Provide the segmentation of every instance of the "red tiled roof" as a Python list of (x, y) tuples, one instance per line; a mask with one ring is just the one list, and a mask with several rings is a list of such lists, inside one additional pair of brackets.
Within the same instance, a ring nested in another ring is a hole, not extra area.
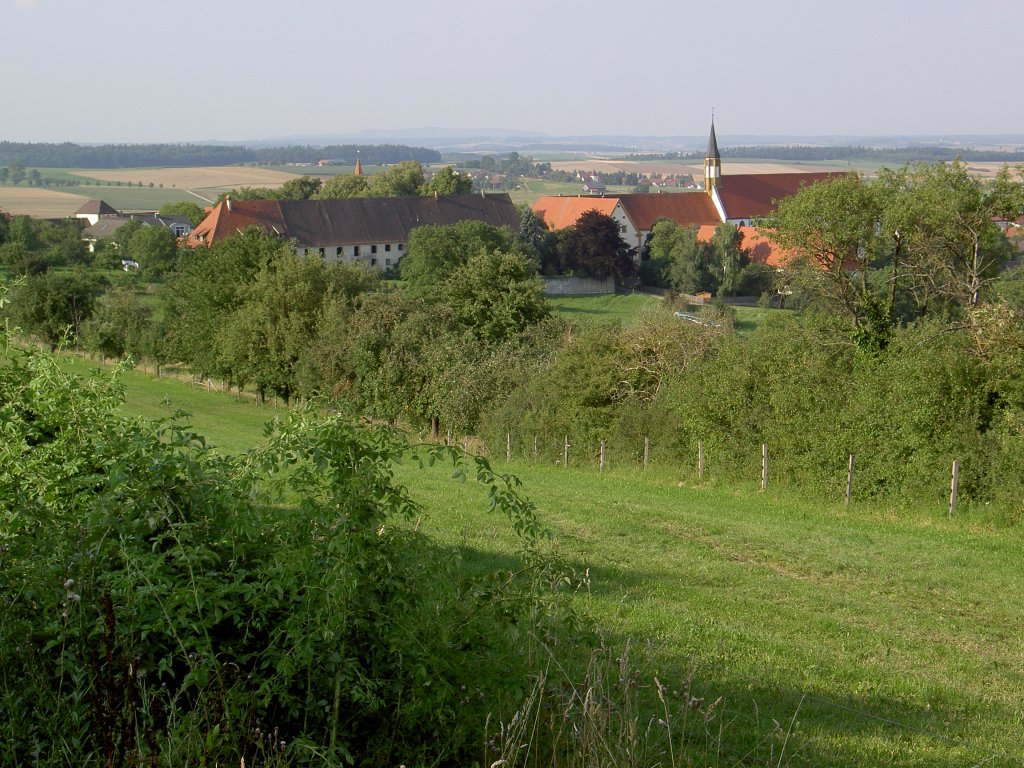
[(283, 234), (284, 226), (277, 200), (231, 200), (228, 210), (229, 201), (225, 200), (218, 204), (192, 232), (187, 239), (190, 246), (209, 245), (253, 226), (257, 227), (268, 233), (276, 231)]
[[(762, 263), (775, 268), (786, 266), (793, 257), (793, 253), (781, 248), (775, 244), (756, 227), (742, 226), (737, 228), (742, 236), (741, 248), (748, 253), (749, 260), (753, 263)], [(710, 242), (718, 226), (712, 225), (705, 225), (698, 228), (697, 239), (702, 242)]]
[(649, 231), (659, 218), (667, 218), (682, 226), (707, 225), (717, 225), (721, 220), (710, 197), (702, 192), (655, 194), (626, 194), (618, 197), (633, 224), (641, 231)]
[(723, 174), (718, 183), (718, 191), (728, 219), (743, 219), (767, 216), (775, 211), (774, 201), (781, 200), (797, 193), (801, 187), (846, 174), (841, 172), (818, 172), (814, 173), (751, 174), (732, 175)]
[(618, 203), (618, 197), (600, 197), (578, 196), (574, 197), (548, 196), (541, 198), (533, 204), (532, 209), (535, 213), (542, 217), (550, 230), (558, 230), (575, 225), (581, 215), (589, 211), (594, 210), (606, 215), (610, 216)]

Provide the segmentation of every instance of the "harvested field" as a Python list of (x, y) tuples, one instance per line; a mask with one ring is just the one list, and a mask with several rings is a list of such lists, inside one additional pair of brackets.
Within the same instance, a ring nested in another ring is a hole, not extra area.
[(0, 186), (0, 210), (13, 215), (28, 215), (39, 218), (62, 218), (72, 216), (84, 203), (88, 199), (80, 194), (75, 194), (36, 187)]
[(107, 170), (87, 170), (73, 171), (75, 175), (103, 181), (125, 181), (149, 183), (166, 187), (191, 188), (232, 188), (244, 186), (261, 186), (276, 187), (290, 179), (295, 178), (296, 174), (266, 168), (243, 166), (221, 166), (215, 167), (153, 168), (146, 169), (142, 168)]

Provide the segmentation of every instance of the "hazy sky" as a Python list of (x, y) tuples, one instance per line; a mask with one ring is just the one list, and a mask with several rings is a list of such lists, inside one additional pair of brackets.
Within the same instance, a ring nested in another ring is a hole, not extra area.
[(0, 0), (1, 140), (101, 142), (244, 140), (303, 134), (351, 133), (370, 128), (523, 129), (551, 134), (706, 135), (713, 107), (720, 141), (730, 134), (871, 135), (1024, 133), (1024, 98), (1020, 93), (1024, 59), (1024, 0), (619, 0), (202, 0), (151, 2), (141, 0)]

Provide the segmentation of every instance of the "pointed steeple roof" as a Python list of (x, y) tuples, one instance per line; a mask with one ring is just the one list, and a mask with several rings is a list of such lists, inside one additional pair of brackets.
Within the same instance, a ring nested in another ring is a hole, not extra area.
[(716, 136), (713, 119), (712, 119), (710, 134), (706, 155), (706, 158), (714, 159), (720, 161), (721, 157), (718, 149)]
[(354, 171), (354, 176), (362, 176), (362, 169), (361, 162), (358, 149), (357, 154)]

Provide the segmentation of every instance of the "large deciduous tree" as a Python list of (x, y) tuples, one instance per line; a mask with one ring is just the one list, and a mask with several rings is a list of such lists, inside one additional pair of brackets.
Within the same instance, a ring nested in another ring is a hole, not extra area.
[(420, 195), (425, 183), (425, 175), (422, 165), (417, 161), (412, 160), (402, 162), (390, 167), (384, 171), (371, 177), (370, 182), (371, 196), (388, 197), (411, 196)]
[(288, 244), (253, 228), (236, 236), (214, 243), (211, 247), (186, 251), (178, 270), (170, 281), (168, 295), (168, 355), (191, 366), (197, 374), (229, 377), (229, 371), (219, 353), (216, 335), (226, 318), (245, 301), (245, 288), (264, 266), (292, 252)]
[(15, 323), (25, 331), (42, 339), (54, 350), (70, 332), (73, 341), (80, 337), (84, 323), (92, 313), (100, 282), (82, 271), (71, 273), (48, 272), (30, 277), (12, 293), (11, 314)]
[(437, 299), (439, 288), (455, 270), (463, 266), (476, 254), (497, 251), (510, 252), (516, 250), (515, 237), (510, 230), (474, 220), (467, 220), (453, 225), (416, 227), (410, 233), (406, 254), (399, 263), (401, 276), (406, 282), (408, 290), (414, 295)]
[(880, 246), (878, 225), (884, 208), (879, 186), (871, 184), (857, 174), (851, 173), (807, 186), (795, 195), (780, 202), (776, 211), (765, 223), (770, 239), (794, 255), (787, 267), (796, 280), (813, 298), (846, 315), (850, 323), (856, 328), (874, 316), (876, 303), (869, 291), (868, 273)]
[(494, 251), (476, 253), (462, 266), (454, 271), (445, 282), (442, 288), (443, 303), (452, 308), (456, 319), (479, 339), (491, 342), (498, 342), (512, 337), (549, 316), (550, 308), (544, 297), (544, 285), (537, 275), (536, 263), (521, 254)]
[(134, 259), (147, 275), (160, 276), (173, 270), (177, 266), (178, 249), (176, 237), (172, 231), (162, 226), (142, 226), (131, 235), (127, 242), (127, 248), (123, 250), (124, 258)]
[(635, 274), (636, 268), (633, 258), (633, 252), (622, 238), (619, 225), (613, 218), (596, 210), (590, 210), (581, 215), (574, 226), (567, 228), (561, 236), (559, 251), (561, 270), (566, 271), (577, 271), (598, 279), (612, 277), (621, 280)]
[(83, 323), (82, 334), (83, 346), (91, 352), (110, 358), (121, 358), (129, 355), (137, 358), (151, 351), (148, 347), (152, 339), (150, 332), (151, 310), (142, 303), (132, 290), (121, 288), (106, 292), (98, 298), (91, 316)]
[(179, 201), (166, 204), (159, 209), (159, 214), (163, 216), (184, 216), (188, 218), (194, 226), (198, 225), (205, 218), (206, 214), (203, 208), (196, 203), (191, 201)]
[(460, 174), (450, 166), (446, 166), (433, 174), (423, 187), (423, 194), (427, 196), (435, 195), (440, 196), (462, 195), (471, 193), (473, 184), (472, 179), (469, 175)]
[(981, 301), (984, 289), (997, 275), (1006, 257), (1003, 238), (994, 218), (1016, 218), (1024, 207), (1024, 188), (1005, 165), (990, 182), (971, 174), (962, 162), (909, 166), (883, 175), (883, 182), (895, 191), (886, 214), (885, 229), (900, 236), (903, 266), (900, 277), (914, 294), (922, 310), (939, 305), (974, 307)]
[(649, 253), (652, 261), (666, 263), (668, 281), (673, 288), (682, 293), (692, 294), (703, 291), (715, 291), (718, 284), (715, 273), (715, 261), (714, 244), (700, 241), (697, 237), (697, 228), (680, 226), (676, 222), (663, 218), (653, 226), (648, 246)]

